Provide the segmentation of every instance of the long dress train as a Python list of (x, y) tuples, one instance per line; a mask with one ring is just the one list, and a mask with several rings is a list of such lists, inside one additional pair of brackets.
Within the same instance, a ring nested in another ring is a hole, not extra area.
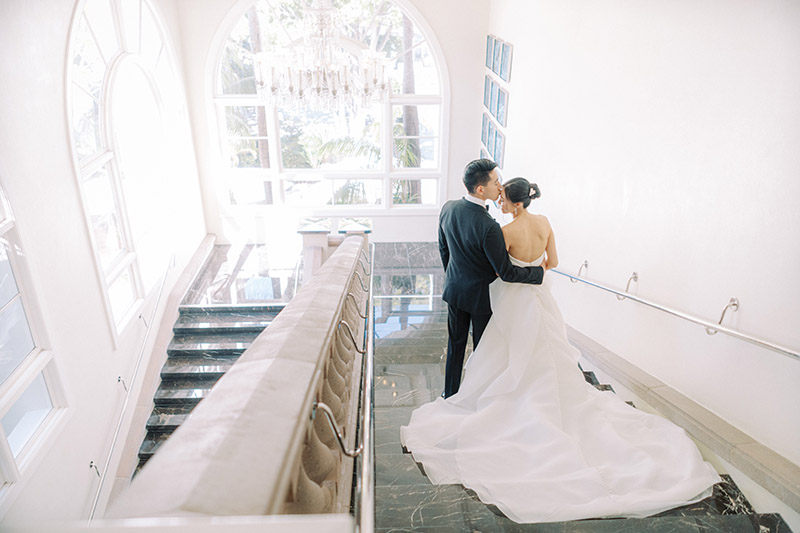
[[(563, 521), (594, 517), (644, 517), (709, 496), (713, 484), (721, 480), (712, 467), (706, 463), (684, 430), (661, 417), (636, 410), (611, 392), (599, 391), (586, 382), (577, 364), (579, 352), (568, 344), (564, 322), (546, 281), (542, 286), (506, 283), (498, 279), (490, 287), (493, 315), (475, 352), (469, 358), (459, 392), (447, 399), (440, 398), (413, 411), (409, 424), (401, 428), (401, 439), (434, 484), (461, 484), (475, 491), (483, 502), (495, 505), (512, 520), (523, 523)], [(544, 255), (530, 264), (511, 258), (518, 266), (541, 265)]]

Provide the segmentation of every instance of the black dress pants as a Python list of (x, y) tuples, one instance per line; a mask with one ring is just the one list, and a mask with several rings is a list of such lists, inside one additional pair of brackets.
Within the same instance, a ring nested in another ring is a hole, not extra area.
[(480, 315), (473, 315), (466, 311), (457, 308), (452, 305), (448, 304), (448, 337), (447, 356), (445, 370), (445, 378), (444, 397), (446, 398), (453, 395), (459, 390), (466, 347), (470, 325), (472, 325), (473, 343), (473, 350), (476, 348), (492, 314)]

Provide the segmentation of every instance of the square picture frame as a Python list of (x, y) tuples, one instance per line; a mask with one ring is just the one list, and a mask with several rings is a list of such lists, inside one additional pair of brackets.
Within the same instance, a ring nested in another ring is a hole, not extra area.
[(511, 71), (512, 49), (512, 45), (506, 42), (502, 43), (501, 61), (498, 74), (501, 79), (507, 82), (511, 81), (510, 80)]
[(491, 35), (487, 35), (486, 51), (485, 66), (491, 70), (493, 66), (493, 57), (494, 49), (495, 37)]
[(497, 101), (496, 110), (496, 114), (495, 116), (497, 120), (499, 125), (506, 127), (507, 108), (508, 102), (508, 92), (503, 89), (498, 87)]

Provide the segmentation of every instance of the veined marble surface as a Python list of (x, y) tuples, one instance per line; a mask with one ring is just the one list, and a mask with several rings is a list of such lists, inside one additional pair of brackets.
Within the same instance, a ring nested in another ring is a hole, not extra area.
[(208, 261), (185, 296), (183, 304), (198, 304), (213, 305), (288, 302), (295, 293), (295, 286), (302, 282), (298, 277), (302, 271), (299, 267), (297, 254), (282, 254), (281, 250), (263, 245), (246, 244), (241, 246), (223, 245), (215, 245)]

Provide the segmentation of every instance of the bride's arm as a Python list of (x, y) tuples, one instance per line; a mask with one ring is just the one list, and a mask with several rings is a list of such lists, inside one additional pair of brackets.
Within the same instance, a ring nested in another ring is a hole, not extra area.
[(550, 230), (546, 247), (546, 258), (544, 266), (546, 270), (554, 268), (558, 265), (558, 256), (556, 246), (554, 233), (548, 221), (548, 226)]

